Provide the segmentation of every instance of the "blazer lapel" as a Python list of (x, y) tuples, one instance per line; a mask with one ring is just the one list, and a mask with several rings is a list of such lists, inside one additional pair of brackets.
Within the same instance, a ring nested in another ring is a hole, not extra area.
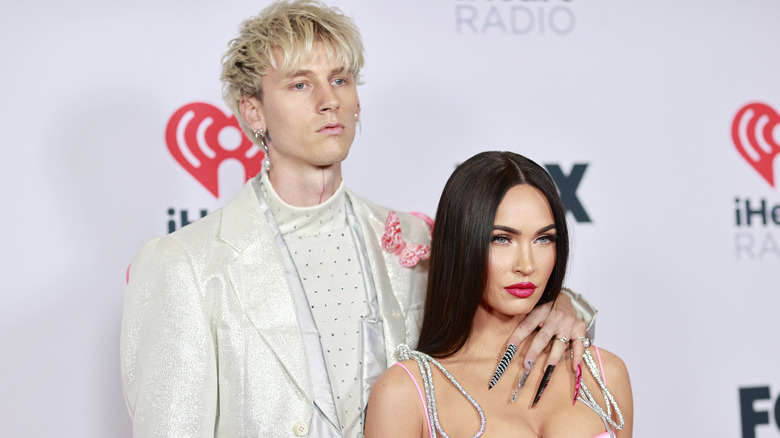
[(224, 207), (220, 229), (220, 238), (236, 250), (237, 255), (226, 267), (234, 291), (246, 316), (269, 347), (300, 391), (309, 399), (313, 399), (303, 342), (294, 304), (280, 253), (266, 218), (259, 206), (256, 190), (253, 186), (257, 180), (251, 179), (236, 198)]
[(370, 208), (362, 199), (347, 191), (364, 235), (366, 250), (370, 264), (377, 295), (377, 300), (383, 320), (387, 366), (395, 362), (395, 350), (399, 343), (406, 343), (406, 327), (404, 315), (393, 291), (393, 279), (400, 282), (409, 276), (408, 269), (402, 267), (398, 261), (396, 256), (383, 250), (381, 246), (381, 237), (384, 232), (386, 216), (381, 218), (382, 212)]

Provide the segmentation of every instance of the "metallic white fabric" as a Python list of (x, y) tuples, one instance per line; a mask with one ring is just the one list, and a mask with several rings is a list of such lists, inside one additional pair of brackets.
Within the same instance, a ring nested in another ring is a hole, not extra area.
[[(295, 307), (303, 344), (312, 389), (313, 415), (309, 432), (312, 436), (334, 438), (341, 436), (337, 411), (333, 399), (332, 390), (328, 380), (327, 366), (325, 362), (319, 335), (300, 276), (296, 268), (281, 231), (265, 199), (261, 194), (262, 185), (255, 179), (252, 183), (257, 195), (257, 201), (267, 220), (283, 262), (286, 278)], [(305, 436), (307, 431), (304, 422), (298, 422), (294, 429), (297, 436)]]
[[(148, 242), (134, 259), (126, 292), (120, 349), (125, 398), (133, 421), (135, 437), (213, 437), (296, 436), (294, 429), (304, 425), (314, 437), (319, 424), (313, 416), (313, 395), (300, 328), (281, 257), (265, 217), (259, 207), (255, 189), (251, 181), (224, 208), (168, 236)], [(382, 322), (386, 362), (393, 357), (393, 346), (403, 343), (416, 345), (422, 315), (427, 262), (408, 269), (401, 266), (396, 256), (382, 251), (380, 239), (389, 210), (347, 192), (365, 242)], [(407, 214), (400, 214), (405, 241), (429, 243), (429, 230), (422, 220)]]
[(561, 292), (569, 297), (577, 313), (578, 318), (585, 322), (587, 327), (586, 336), (592, 340), (595, 339), (595, 327), (596, 317), (598, 310), (592, 305), (580, 294), (578, 294), (567, 288), (562, 288)]
[[(363, 317), (370, 315), (357, 248), (362, 245), (353, 235), (347, 221), (347, 205), (343, 181), (333, 195), (323, 203), (308, 207), (296, 207), (284, 202), (274, 190), (266, 174), (262, 173), (259, 184), (263, 199), (268, 205), (286, 245), (284, 249), (290, 256), (294, 263), (299, 282), (305, 293), (307, 304), (303, 309), (298, 309), (300, 322), (301, 311), (309, 313), (316, 324), (320, 353), (324, 358), (327, 377), (330, 384), (332, 401), (337, 411), (338, 425), (344, 436), (357, 437), (362, 431), (362, 409), (367, 400), (362, 400), (362, 381), (361, 377)], [(315, 403), (321, 407), (322, 401), (315, 394)], [(317, 372), (310, 367), (311, 374)], [(380, 337), (379, 342), (384, 343), (384, 339)]]

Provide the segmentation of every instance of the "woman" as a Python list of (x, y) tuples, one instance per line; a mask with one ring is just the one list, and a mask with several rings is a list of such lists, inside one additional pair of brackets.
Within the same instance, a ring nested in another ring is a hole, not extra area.
[[(568, 236), (564, 209), (553, 181), (541, 166), (512, 152), (484, 152), (473, 157), (458, 167), (446, 184), (436, 213), (424, 316), (417, 352), (399, 346), (400, 363), (389, 368), (377, 381), (370, 395), (365, 431), (367, 437), (400, 436), (502, 436), (589, 437), (600, 436), (631, 437), (633, 408), (630, 383), (626, 367), (618, 357), (594, 346), (587, 349), (586, 366), (576, 372), (552, 373), (552, 367), (521, 367), (502, 359), (498, 369), (516, 378), (488, 381), (484, 379), (498, 368), (495, 351), (501, 351), (510, 332), (537, 306), (555, 299), (560, 292), (568, 256)], [(553, 338), (539, 360), (579, 341), (589, 347), (588, 338)], [(517, 344), (517, 354), (529, 348), (527, 339)], [(609, 390), (599, 381), (609, 381)]]

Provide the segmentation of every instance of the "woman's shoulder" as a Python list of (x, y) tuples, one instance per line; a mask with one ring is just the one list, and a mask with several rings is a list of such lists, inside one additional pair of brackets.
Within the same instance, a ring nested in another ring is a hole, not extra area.
[(606, 349), (598, 347), (590, 348), (591, 354), (593, 357), (603, 370), (604, 376), (607, 382), (614, 380), (627, 381), (629, 377), (627, 366), (620, 356)]
[(400, 396), (404, 398), (408, 395), (417, 395), (416, 384), (421, 386), (421, 375), (415, 360), (409, 359), (392, 365), (381, 375), (372, 387), (371, 394), (375, 392), (391, 401), (394, 396)]
[[(406, 360), (389, 367), (378, 379), (371, 388), (366, 414), (366, 436), (376, 437), (393, 436), (423, 436), (424, 432), (425, 411), (418, 388), (422, 387), (419, 370), (414, 360)], [(408, 419), (400, 424), (396, 421), (399, 418)], [(415, 376), (413, 380), (409, 373)]]

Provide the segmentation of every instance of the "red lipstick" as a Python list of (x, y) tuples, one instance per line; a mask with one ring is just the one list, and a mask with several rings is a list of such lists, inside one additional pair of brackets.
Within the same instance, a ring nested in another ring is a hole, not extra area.
[(503, 288), (508, 292), (514, 296), (521, 298), (526, 298), (531, 296), (534, 292), (537, 286), (531, 282), (522, 282)]

